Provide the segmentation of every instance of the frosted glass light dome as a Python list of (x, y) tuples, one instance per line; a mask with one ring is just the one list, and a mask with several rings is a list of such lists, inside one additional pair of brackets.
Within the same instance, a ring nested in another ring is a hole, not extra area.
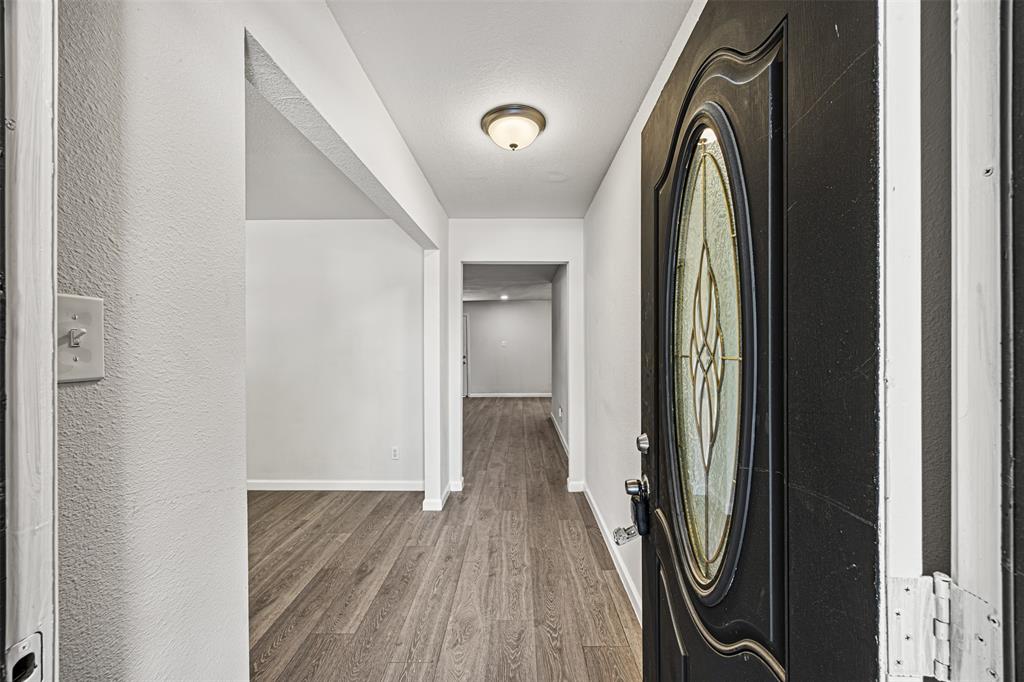
[(481, 127), (497, 146), (507, 150), (517, 151), (525, 148), (531, 144), (544, 129), (546, 125), (546, 121), (542, 113), (535, 108), (525, 105), (512, 104), (497, 107), (485, 114), (481, 121)]

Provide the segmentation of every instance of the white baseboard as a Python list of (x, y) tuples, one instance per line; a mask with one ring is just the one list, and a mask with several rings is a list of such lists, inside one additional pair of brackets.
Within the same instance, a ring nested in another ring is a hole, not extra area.
[(567, 492), (574, 493), (585, 492), (586, 488), (586, 484), (585, 481), (575, 481), (571, 479), (567, 479)]
[(557, 418), (553, 414), (549, 413), (549, 417), (553, 425), (563, 450), (564, 454), (568, 457), (569, 450), (567, 442), (558, 423)]
[(586, 487), (583, 491), (603, 536), (618, 574), (633, 607), (637, 619), (642, 623), (642, 609), (641, 592), (631, 578), (622, 561), (618, 546), (614, 542), (611, 528), (607, 524), (598, 507), (595, 503), (590, 488)]
[(449, 486), (450, 492), (462, 492), (464, 485), (464, 477), (459, 477), (459, 478), (450, 482)]
[(441, 499), (433, 498), (425, 498), (422, 505), (423, 511), (442, 511), (451, 491), (450, 488), (446, 488), (442, 494)]
[(292, 490), (325, 491), (420, 491), (424, 490), (424, 482), (420, 480), (317, 480), (295, 479), (249, 479), (246, 484), (249, 490), (283, 491)]
[(549, 391), (548, 393), (472, 393), (468, 396), (471, 398), (549, 398), (553, 396)]

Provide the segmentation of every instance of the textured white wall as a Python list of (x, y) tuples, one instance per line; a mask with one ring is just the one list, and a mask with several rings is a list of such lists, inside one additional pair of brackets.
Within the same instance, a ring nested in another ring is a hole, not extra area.
[[(586, 491), (607, 539), (613, 527), (631, 524), (629, 502), (622, 488), (624, 479), (638, 477), (642, 466), (634, 445), (641, 423), (640, 300), (641, 134), (644, 125), (704, 6), (704, 0), (694, 1), (637, 115), (629, 129), (585, 217), (584, 223), (586, 322), (586, 435), (587, 440)], [(641, 547), (638, 541), (619, 547), (609, 542), (612, 554), (635, 609), (640, 610)]]
[(106, 304), (106, 378), (98, 383), (62, 385), (59, 390), (59, 589), (61, 677), (66, 680), (247, 679), (247, 641), (244, 370), (243, 79), (242, 42), (223, 5), (216, 3), (125, 3), (69, 2), (60, 4), (59, 213), (58, 273), (60, 291), (104, 297)]
[[(97, 384), (61, 387), (59, 399), (59, 518), (61, 663), (66, 680), (246, 679), (248, 650), (246, 569), (243, 272), (244, 248), (244, 30), (248, 27), (398, 205), (443, 251), (448, 237), (448, 219), (324, 3), (316, 2), (79, 2), (62, 3), (60, 15), (60, 166), (59, 277), (62, 291), (103, 296), (107, 302), (107, 379)], [(437, 397), (429, 425), (434, 481), (447, 481), (447, 382), (439, 380), (447, 365), (447, 254), (425, 253), (433, 269), (433, 288), (425, 293), (434, 327), (430, 357)]]
[(569, 292), (566, 266), (559, 266), (552, 281), (551, 321), (552, 339), (552, 392), (551, 415), (563, 442), (568, 443), (569, 425), (568, 374), (569, 332)]
[(551, 394), (552, 322), (550, 301), (468, 301), (463, 303), (463, 310), (469, 321), (469, 357), (470, 395), (517, 394)]
[[(326, 487), (423, 487), (423, 423), (422, 250), (392, 220), (248, 221), (246, 225), (246, 328), (248, 477), (260, 487), (289, 487), (289, 482), (319, 482)], [(392, 460), (391, 447), (399, 447), (399, 460)]]

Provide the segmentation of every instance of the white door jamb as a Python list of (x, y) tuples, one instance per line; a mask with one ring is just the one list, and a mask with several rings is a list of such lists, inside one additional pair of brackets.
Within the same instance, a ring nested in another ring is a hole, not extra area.
[(42, 680), (57, 680), (56, 520), (55, 371), (56, 231), (56, 107), (57, 85), (56, 40), (56, 0), (9, 0), (4, 4), (6, 43), (6, 189), (7, 413), (6, 466), (7, 558), (5, 650), (37, 633), (41, 634), (38, 659)]

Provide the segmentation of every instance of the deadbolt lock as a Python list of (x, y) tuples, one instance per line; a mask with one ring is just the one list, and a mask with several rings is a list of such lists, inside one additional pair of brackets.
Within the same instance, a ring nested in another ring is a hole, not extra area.
[(642, 454), (646, 454), (648, 452), (650, 445), (649, 436), (645, 433), (641, 433), (636, 439), (636, 447), (638, 451)]

